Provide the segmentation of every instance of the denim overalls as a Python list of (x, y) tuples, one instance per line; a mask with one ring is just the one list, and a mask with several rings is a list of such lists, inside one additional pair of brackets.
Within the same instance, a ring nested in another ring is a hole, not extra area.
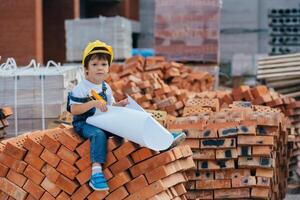
[[(85, 139), (90, 139), (90, 158), (92, 163), (96, 162), (101, 163), (105, 163), (106, 161), (107, 145), (107, 141), (108, 137), (112, 135), (112, 134), (108, 132), (94, 126), (90, 125), (86, 123), (86, 119), (94, 114), (97, 108), (93, 108), (80, 115), (74, 115), (72, 124), (74, 128), (74, 129), (79, 135)], [(70, 100), (77, 102), (84, 103), (85, 103), (91, 100), (89, 97), (81, 98), (79, 98), (72, 96), (71, 91), (68, 96), (67, 109), (70, 113)], [(106, 93), (107, 87), (105, 83), (106, 82), (102, 82), (102, 92), (98, 94), (107, 102), (107, 97)]]

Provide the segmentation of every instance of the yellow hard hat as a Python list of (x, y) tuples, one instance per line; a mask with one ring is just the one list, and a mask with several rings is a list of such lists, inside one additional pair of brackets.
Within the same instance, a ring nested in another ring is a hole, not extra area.
[[(111, 58), (109, 65), (110, 64), (111, 64), (113, 60), (114, 54), (111, 46), (110, 46), (105, 43), (98, 40), (97, 40), (93, 42), (90, 42), (87, 46), (84, 51), (82, 62), (82, 65), (84, 65), (85, 60), (87, 56), (93, 54), (98, 53), (102, 53), (109, 54)], [(97, 47), (99, 47), (107, 49), (107, 50), (102, 49), (100, 50), (92, 50)]]

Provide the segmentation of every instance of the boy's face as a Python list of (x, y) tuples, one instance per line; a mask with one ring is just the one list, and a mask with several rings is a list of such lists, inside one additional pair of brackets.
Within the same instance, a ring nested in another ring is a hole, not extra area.
[(86, 78), (90, 81), (94, 83), (99, 84), (103, 81), (104, 81), (108, 74), (109, 70), (109, 65), (107, 60), (103, 59), (93, 58), (95, 59), (91, 59), (88, 64), (88, 68), (86, 70)]

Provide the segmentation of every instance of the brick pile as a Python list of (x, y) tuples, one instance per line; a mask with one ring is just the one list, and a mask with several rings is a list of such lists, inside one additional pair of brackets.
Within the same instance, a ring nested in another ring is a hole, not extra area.
[(289, 124), (288, 122), (287, 127), (289, 134), (289, 144), (288, 142), (289, 150), (290, 164), (289, 171), (289, 182), (295, 184), (295, 185), (300, 184), (300, 102), (291, 97), (287, 97), (271, 90), (265, 86), (259, 86), (251, 88), (248, 86), (242, 86), (238, 88), (235, 88), (231, 91), (221, 91), (203, 92), (194, 96), (196, 97), (212, 99), (214, 98), (218, 98), (220, 102), (221, 107), (226, 107), (234, 101), (247, 101), (251, 102), (256, 105), (262, 105), (269, 106), (273, 108), (277, 109), (284, 113), (289, 119)]
[(219, 108), (218, 99), (207, 99), (195, 98), (188, 101), (185, 110), (184, 117), (180, 117), (173, 121), (168, 123), (169, 130), (185, 130), (187, 133), (187, 138), (183, 145), (187, 144), (192, 148), (194, 161), (197, 167), (197, 170), (190, 170), (186, 173), (190, 181), (186, 184), (187, 194), (187, 199), (277, 199), (283, 199), (286, 192), (288, 171), (287, 167), (288, 160), (287, 151), (288, 133), (286, 127), (287, 118), (279, 111), (266, 106), (254, 106), (249, 102), (234, 102), (227, 108)]
[(2, 107), (4, 108), (0, 108), (0, 140), (4, 138), (6, 134), (5, 128), (9, 125), (8, 120), (7, 122), (7, 117), (8, 117), (13, 114), (12, 109), (9, 107)]
[(214, 85), (214, 78), (207, 72), (192, 71), (192, 68), (184, 66), (183, 64), (168, 61), (163, 57), (156, 57), (144, 58), (140, 56), (135, 56), (126, 60), (124, 64), (113, 64), (110, 68), (110, 77), (106, 80), (114, 91), (116, 100), (119, 100), (125, 97), (125, 93), (129, 94), (132, 97), (145, 109), (159, 110), (163, 110), (175, 116), (179, 116), (182, 115), (184, 104), (190, 92), (200, 92), (210, 90), (212, 90)]
[(5, 140), (0, 143), (0, 199), (15, 199), (19, 200), (28, 199), (41, 199), (45, 200), (58, 199), (87, 199), (91, 200), (98, 199), (116, 200), (123, 199), (129, 200), (136, 199), (150, 199), (154, 200), (163, 199), (185, 199), (185, 191), (184, 183), (188, 180), (184, 172), (195, 167), (192, 157), (192, 152), (189, 146), (180, 146), (161, 153), (156, 152), (128, 141), (119, 140), (115, 138), (109, 138), (108, 143), (108, 147), (107, 162), (104, 167), (104, 173), (107, 179), (110, 190), (101, 192), (92, 190), (88, 185), (89, 178), (91, 174), (91, 165), (89, 153), (89, 140), (84, 141), (74, 133), (72, 128), (63, 126), (57, 128), (34, 132), (26, 134), (13, 138)]

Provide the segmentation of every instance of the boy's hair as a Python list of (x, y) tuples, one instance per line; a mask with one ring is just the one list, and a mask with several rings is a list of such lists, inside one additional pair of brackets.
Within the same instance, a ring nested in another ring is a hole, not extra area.
[[(91, 54), (87, 56), (84, 62), (84, 68), (86, 69), (88, 68), (88, 64), (90, 60), (92, 60), (96, 58), (100, 60), (107, 60), (107, 61), (110, 67), (111, 56), (109, 54), (103, 53), (94, 53), (96, 54)], [(103, 47), (96, 47), (92, 50), (106, 50), (107, 52), (107, 49)]]

